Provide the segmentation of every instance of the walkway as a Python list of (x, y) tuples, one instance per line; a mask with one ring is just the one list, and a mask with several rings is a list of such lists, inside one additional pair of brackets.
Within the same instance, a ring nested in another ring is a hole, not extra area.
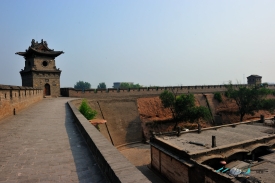
[(70, 98), (49, 98), (42, 101), (26, 109), (15, 116), (10, 117), (0, 121), (0, 183), (5, 182), (98, 182), (102, 183), (106, 181), (84, 141), (72, 121), (72, 116), (66, 103)]

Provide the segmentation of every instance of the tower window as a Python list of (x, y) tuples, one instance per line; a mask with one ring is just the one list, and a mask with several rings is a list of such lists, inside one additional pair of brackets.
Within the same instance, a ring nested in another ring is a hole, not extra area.
[(47, 61), (43, 61), (42, 64), (44, 67), (48, 66), (48, 62)]

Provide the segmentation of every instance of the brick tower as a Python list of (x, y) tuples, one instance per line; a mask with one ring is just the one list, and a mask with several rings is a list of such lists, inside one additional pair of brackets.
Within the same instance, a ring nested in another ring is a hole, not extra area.
[(251, 75), (247, 77), (247, 84), (252, 85), (260, 85), (261, 83), (262, 76), (256, 75)]
[(54, 51), (53, 49), (49, 49), (46, 41), (41, 40), (41, 43), (39, 43), (32, 38), (31, 46), (24, 52), (17, 52), (16, 54), (21, 55), (19, 56), (24, 56), (25, 60), (25, 67), (20, 72), (22, 80), (22, 86), (26, 86), (44, 89), (44, 96), (51, 96), (56, 97), (60, 95), (60, 80), (61, 70), (57, 69), (55, 63), (55, 58), (65, 52), (61, 51)]

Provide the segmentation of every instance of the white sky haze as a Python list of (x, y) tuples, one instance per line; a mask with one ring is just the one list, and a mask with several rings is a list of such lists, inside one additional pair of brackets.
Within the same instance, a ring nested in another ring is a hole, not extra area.
[(75, 1), (71, 0), (45, 1), (25, 0), (27, 1), (1, 0), (0, 5), (0, 47), (0, 84), (15, 85), (22, 85), (19, 71), (24, 68), (24, 58), (15, 54), (15, 52), (25, 51), (31, 44), (31, 40), (34, 39), (39, 42), (43, 39), (48, 43), (49, 48), (66, 53), (56, 58), (56, 66), (62, 70), (61, 77), (61, 87), (73, 87), (76, 82), (80, 80), (91, 83), (92, 88), (96, 88), (99, 82), (104, 82), (111, 88), (114, 82), (132, 82), (147, 86), (153, 85), (164, 86), (191, 85), (209, 85), (226, 83), (230, 80), (243, 83), (243, 78), (253, 74), (257, 74), (263, 76), (263, 82), (275, 82), (274, 76), (275, 46), (275, 0), (266, 1), (240, 0), (223, 1), (219, 0), (199, 1), (180, 0), (176, 1), (153, 0), (123, 1), (101, 1), (91, 0)]

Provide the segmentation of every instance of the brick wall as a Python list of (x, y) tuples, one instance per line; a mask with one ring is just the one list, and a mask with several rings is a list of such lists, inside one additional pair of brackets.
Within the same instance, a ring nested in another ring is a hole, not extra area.
[(164, 176), (170, 181), (176, 183), (189, 183), (189, 168), (181, 162), (177, 160), (160, 150), (152, 146), (151, 147), (151, 164), (152, 168), (153, 168), (159, 172)]
[[(61, 88), (61, 95), (67, 97), (71, 97), (90, 98), (104, 98), (108, 97), (125, 96), (135, 96), (154, 95), (158, 95), (165, 90), (171, 90), (173, 89), (178, 91), (178, 94), (183, 93), (207, 93), (220, 92), (224, 92), (227, 90), (225, 86), (226, 85), (202, 85), (198, 86), (185, 86), (163, 87), (151, 87), (135, 89), (116, 89), (112, 88), (104, 89), (91, 89), (83, 91), (81, 90), (76, 90), (73, 88)], [(274, 90), (275, 90), (275, 85), (269, 85), (268, 88)], [(233, 87), (237, 88), (241, 86), (248, 86), (246, 85), (233, 85)]]
[(38, 88), (45, 88), (45, 84), (49, 84), (50, 86), (50, 94), (52, 97), (56, 97), (60, 96), (60, 73), (58, 72), (49, 72), (47, 73), (33, 72), (33, 78), (31, 80), (33, 81), (33, 85), (30, 85)]
[(29, 87), (13, 86), (4, 85), (0, 85), (0, 120), (10, 115), (14, 115), (14, 111), (16, 113), (29, 106), (32, 104), (37, 102), (43, 99), (43, 90), (33, 88)]

